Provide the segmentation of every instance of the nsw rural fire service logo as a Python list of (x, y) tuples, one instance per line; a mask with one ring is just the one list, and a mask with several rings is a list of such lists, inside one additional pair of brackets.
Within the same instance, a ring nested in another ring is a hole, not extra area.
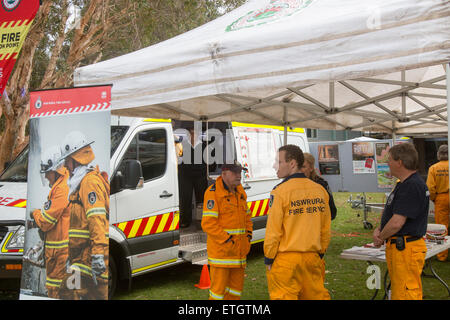
[(22, 0), (1, 0), (2, 6), (6, 11), (11, 11), (15, 10), (21, 1)]
[(251, 11), (234, 22), (226, 28), (227, 32), (255, 26), (275, 21), (283, 17), (290, 16), (299, 12), (309, 6), (315, 0), (270, 0), (269, 4), (265, 7), (254, 11)]
[(40, 109), (42, 106), (42, 102), (41, 97), (38, 97), (37, 101), (35, 103), (35, 107), (36, 109)]
[(213, 209), (214, 207), (214, 203), (215, 205), (214, 200), (208, 200), (207, 204), (207, 208), (209, 209)]

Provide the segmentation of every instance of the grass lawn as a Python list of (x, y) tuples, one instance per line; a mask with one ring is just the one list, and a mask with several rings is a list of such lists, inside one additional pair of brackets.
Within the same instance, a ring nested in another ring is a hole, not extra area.
[[(325, 283), (333, 299), (342, 300), (363, 300), (370, 299), (375, 291), (367, 289), (366, 282), (370, 275), (366, 273), (368, 265), (366, 261), (349, 260), (341, 259), (339, 256), (342, 250), (372, 242), (372, 230), (365, 230), (362, 223), (363, 217), (362, 209), (352, 209), (347, 202), (350, 193), (334, 193), (338, 213), (336, 219), (332, 223), (332, 236), (329, 248), (325, 256), (326, 266), (326, 276)], [(145, 299), (170, 300), (187, 299), (198, 300), (208, 299), (208, 290), (197, 289), (194, 285), (199, 282), (202, 267), (186, 263), (175, 267), (157, 271), (133, 279), (132, 291), (121, 290), (116, 294), (115, 299), (130, 299), (134, 300)], [(248, 257), (248, 262), (242, 299), (247, 300), (265, 300), (269, 298), (267, 288), (262, 243), (254, 245)], [(424, 299), (437, 300), (449, 299), (447, 291), (442, 284), (433, 278), (422, 277)], [(443, 280), (450, 284), (450, 262), (440, 262), (433, 258), (433, 268)], [(369, 203), (379, 203), (384, 201), (384, 194), (367, 194)], [(368, 215), (368, 220), (375, 227), (379, 225), (381, 214), (372, 212)], [(382, 276), (386, 269), (385, 263), (379, 263)], [(376, 298), (382, 300), (383, 294), (381, 289)]]
[[(342, 250), (372, 242), (372, 230), (365, 230), (362, 223), (363, 217), (362, 209), (352, 209), (347, 202), (350, 193), (334, 193), (338, 213), (336, 218), (332, 223), (332, 236), (329, 248), (325, 256), (326, 266), (326, 276), (325, 283), (333, 299), (340, 300), (366, 300), (371, 298), (374, 292), (366, 287), (366, 281), (370, 275), (366, 273), (368, 265), (366, 261), (349, 260), (341, 259), (339, 256)], [(208, 290), (202, 290), (194, 287), (199, 281), (202, 267), (185, 263), (174, 267), (157, 271), (134, 278), (131, 290), (121, 289), (116, 293), (115, 299), (125, 300), (129, 299), (134, 300), (201, 300), (208, 299)], [(248, 258), (248, 262), (242, 299), (247, 300), (264, 300), (269, 299), (263, 257), (263, 246), (261, 242), (253, 246)], [(422, 277), (424, 298), (430, 300), (449, 300), (448, 292), (443, 285), (433, 278)], [(11, 299), (18, 299), (18, 287), (21, 281), (1, 279), (0, 284), (0, 300)], [(434, 270), (450, 285), (450, 262), (440, 262), (432, 258)], [(368, 194), (368, 202), (377, 203), (383, 202), (384, 194)], [(368, 220), (375, 227), (379, 225), (380, 214), (373, 212), (369, 214)], [(386, 268), (384, 263), (379, 263), (382, 275), (384, 275)], [(381, 289), (376, 298), (381, 299), (383, 294)]]

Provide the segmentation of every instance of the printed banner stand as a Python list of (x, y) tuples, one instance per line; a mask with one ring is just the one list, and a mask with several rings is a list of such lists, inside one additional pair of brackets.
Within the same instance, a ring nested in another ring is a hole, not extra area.
[(0, 8), (0, 97), (1, 97), (5, 89), (8, 80), (25, 39), (40, 5), (40, 0), (29, 0), (25, 1), (19, 0), (0, 0), (1, 3)]
[(26, 228), (20, 296), (20, 300), (39, 299), (54, 299), (75, 300), (108, 299), (109, 217), (110, 114), (111, 86), (95, 86), (30, 92), (30, 138), (27, 195)]

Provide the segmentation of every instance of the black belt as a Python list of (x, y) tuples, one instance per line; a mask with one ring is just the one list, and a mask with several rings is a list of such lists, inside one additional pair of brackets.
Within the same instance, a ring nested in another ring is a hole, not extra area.
[[(402, 236), (404, 237), (408, 237), (404, 240), (406, 240), (406, 242), (410, 242), (422, 239), (422, 237), (412, 236)], [(389, 244), (392, 244), (396, 243), (396, 238), (398, 237), (392, 237), (389, 242), (391, 243)]]

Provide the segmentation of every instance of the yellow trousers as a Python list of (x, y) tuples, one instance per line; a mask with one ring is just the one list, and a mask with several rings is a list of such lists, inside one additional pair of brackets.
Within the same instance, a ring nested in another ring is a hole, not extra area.
[(211, 285), (209, 293), (209, 300), (240, 300), (243, 288), (244, 280), (244, 273), (245, 269), (244, 267), (236, 268), (229, 268), (210, 266)]
[(271, 270), (267, 270), (267, 277), (269, 294), (271, 300), (330, 300), (330, 296), (328, 291), (324, 286), (324, 263), (317, 253), (283, 252), (285, 253), (278, 253), (272, 266)]
[(395, 243), (391, 244), (389, 239), (386, 245), (386, 258), (387, 266), (391, 283), (391, 300), (422, 300), (422, 288), (421, 275), (425, 260), (427, 248), (424, 240), (422, 239), (410, 242), (405, 242), (405, 249), (401, 251), (398, 250)]
[[(448, 231), (449, 223), (449, 194), (447, 193), (442, 193), (437, 195), (435, 201), (434, 200), (435, 208), (435, 221), (437, 224), (441, 224), (446, 226), (446, 227)], [(448, 250), (443, 251), (438, 254), (437, 255), (437, 259), (441, 261), (446, 261), (448, 257)]]

